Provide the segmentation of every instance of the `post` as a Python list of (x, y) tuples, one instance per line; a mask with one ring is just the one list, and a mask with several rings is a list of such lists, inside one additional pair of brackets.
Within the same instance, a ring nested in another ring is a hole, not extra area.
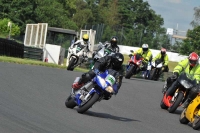
[(8, 27), (10, 27), (9, 34), (8, 40), (9, 39), (10, 40), (11, 33), (12, 23), (10, 22), (8, 22)]

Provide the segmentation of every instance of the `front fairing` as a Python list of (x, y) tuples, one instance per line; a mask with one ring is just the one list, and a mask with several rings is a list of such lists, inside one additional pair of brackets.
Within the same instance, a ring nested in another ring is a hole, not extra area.
[(185, 73), (181, 73), (177, 80), (178, 80), (178, 81), (183, 87), (187, 89), (191, 88), (197, 84), (196, 80), (192, 74), (190, 74), (183, 72)]
[(76, 48), (76, 53), (78, 53), (85, 48), (85, 46), (80, 44), (81, 43), (79, 43)]
[(163, 63), (161, 62), (152, 62), (152, 67), (157, 68), (161, 68), (163, 65)]
[(104, 48), (105, 50), (104, 46), (102, 49), (97, 52), (97, 54), (99, 57), (103, 57), (104, 55)]
[(138, 66), (142, 64), (142, 58), (141, 57), (137, 57), (137, 55), (133, 55), (135, 56), (132, 56), (129, 62), (129, 64), (134, 64)]

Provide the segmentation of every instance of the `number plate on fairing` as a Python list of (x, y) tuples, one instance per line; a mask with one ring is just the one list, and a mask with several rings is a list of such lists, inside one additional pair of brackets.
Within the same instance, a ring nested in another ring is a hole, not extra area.
[(115, 81), (115, 78), (111, 75), (107, 75), (107, 78), (106, 76), (105, 81), (107, 81), (111, 86), (114, 85)]

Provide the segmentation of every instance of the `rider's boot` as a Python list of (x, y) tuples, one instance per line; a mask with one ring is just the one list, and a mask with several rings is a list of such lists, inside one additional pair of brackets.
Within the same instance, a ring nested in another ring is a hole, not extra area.
[(169, 84), (168, 86), (167, 81), (165, 81), (162, 91), (163, 94), (166, 92), (169, 87)]
[(81, 88), (81, 87), (85, 84), (81, 82), (81, 78), (79, 77), (77, 77), (72, 85), (72, 88), (75, 90), (77, 90)]

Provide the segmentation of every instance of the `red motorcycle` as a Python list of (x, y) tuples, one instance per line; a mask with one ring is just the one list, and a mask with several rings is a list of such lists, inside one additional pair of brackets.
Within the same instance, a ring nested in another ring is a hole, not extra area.
[[(143, 59), (142, 55), (138, 54), (133, 55), (135, 56), (131, 56), (129, 62), (128, 60), (128, 65), (126, 67), (126, 73), (125, 77), (126, 79), (130, 79), (131, 76), (136, 74), (141, 71), (141, 67), (142, 69), (143, 67), (142, 63)], [(134, 52), (132, 50), (129, 52)]]

